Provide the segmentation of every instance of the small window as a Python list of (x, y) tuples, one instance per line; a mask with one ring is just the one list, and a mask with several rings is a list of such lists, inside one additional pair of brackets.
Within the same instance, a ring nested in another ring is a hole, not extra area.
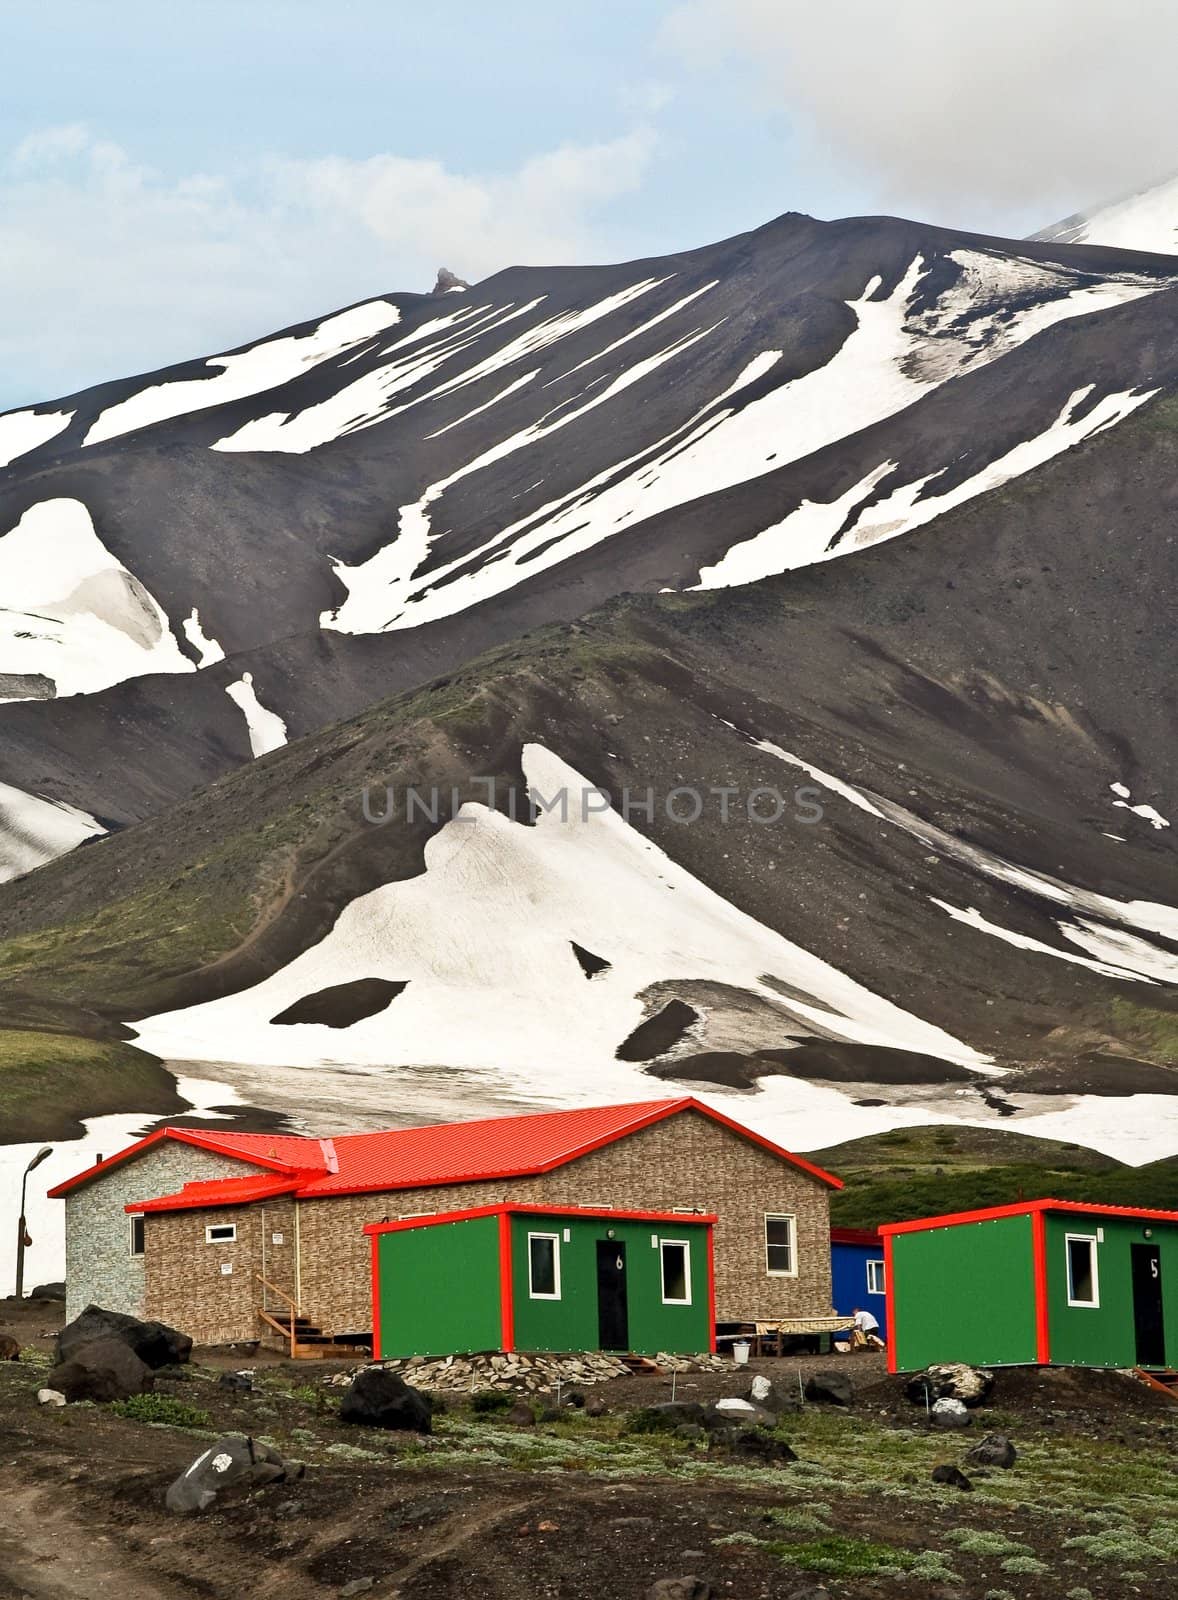
[(559, 1236), (555, 1234), (528, 1233), (529, 1282), (529, 1296), (534, 1299), (560, 1299), (560, 1263)]
[(792, 1215), (766, 1214), (765, 1222), (766, 1271), (770, 1275), (796, 1276), (795, 1245), (795, 1219)]
[(206, 1226), (205, 1233), (206, 1243), (223, 1243), (237, 1241), (236, 1224), (217, 1224)]
[(691, 1305), (690, 1259), (689, 1247), (687, 1241), (671, 1240), (660, 1240), (662, 1297), (663, 1304)]
[(871, 1260), (866, 1263), (867, 1283), (867, 1293), (877, 1295), (884, 1295), (886, 1291), (885, 1284), (885, 1272), (883, 1260)]
[(143, 1215), (130, 1216), (129, 1241), (129, 1252), (132, 1257), (143, 1256), (145, 1252), (145, 1219)]
[(1066, 1235), (1066, 1244), (1068, 1305), (1074, 1306), (1099, 1307), (1099, 1302), (1096, 1239), (1091, 1236)]

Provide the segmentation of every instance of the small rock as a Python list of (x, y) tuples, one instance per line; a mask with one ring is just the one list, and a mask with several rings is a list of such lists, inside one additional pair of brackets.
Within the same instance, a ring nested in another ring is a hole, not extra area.
[(37, 1286), (30, 1291), (29, 1298), (33, 1300), (64, 1302), (66, 1298), (66, 1287), (64, 1282), (56, 1282)]
[(976, 1465), (1008, 1469), (1014, 1466), (1018, 1454), (1013, 1444), (1006, 1436), (997, 1433), (986, 1436), (967, 1452), (966, 1460)]
[(805, 1383), (805, 1397), (808, 1401), (849, 1407), (853, 1401), (853, 1389), (850, 1379), (845, 1373), (836, 1371), (822, 1371), (812, 1375)]
[(36, 1397), (38, 1404), (59, 1407), (66, 1405), (66, 1398), (60, 1391), (50, 1388), (42, 1388), (37, 1391)]
[(364, 1576), (350, 1581), (339, 1590), (339, 1595), (348, 1599), (366, 1593), (375, 1586), (375, 1579), (371, 1576)]
[(932, 1482), (957, 1488), (962, 1491), (972, 1491), (973, 1485), (969, 1478), (957, 1467), (951, 1464), (942, 1464), (934, 1467), (931, 1476)]
[(504, 1415), (504, 1420), (514, 1425), (524, 1427), (534, 1427), (536, 1423), (536, 1416), (532, 1407), (521, 1400), (509, 1409)]
[(20, 1345), (16, 1339), (8, 1335), (0, 1335), (0, 1361), (18, 1361), (20, 1357)]
[(954, 1430), (972, 1426), (972, 1418), (963, 1402), (949, 1397), (945, 1397), (936, 1401), (931, 1410), (931, 1419), (933, 1426), (945, 1430)]
[(786, 1600), (831, 1600), (830, 1592), (822, 1585), (807, 1585), (790, 1593)]
[(755, 1427), (736, 1427), (715, 1432), (711, 1435), (710, 1449), (722, 1451), (771, 1466), (788, 1464), (798, 1459), (789, 1445), (781, 1438), (763, 1428)]
[(694, 1576), (660, 1578), (647, 1590), (645, 1600), (712, 1600), (713, 1590), (710, 1584)]
[(584, 1408), (586, 1415), (590, 1417), (598, 1417), (608, 1414), (609, 1407), (600, 1395), (594, 1394), (586, 1398)]
[(278, 1452), (254, 1439), (238, 1435), (225, 1435), (205, 1450), (168, 1489), (165, 1500), (167, 1508), (174, 1513), (187, 1514), (204, 1512), (226, 1491), (246, 1492), (269, 1483), (303, 1477), (303, 1464), (287, 1462)]
[(952, 1398), (971, 1408), (982, 1404), (993, 1389), (994, 1377), (993, 1372), (961, 1363), (946, 1363), (933, 1365), (908, 1380), (905, 1387), (909, 1399), (919, 1404), (925, 1403), (926, 1395), (933, 1401), (943, 1398)]
[(250, 1392), (253, 1388), (253, 1379), (251, 1374), (247, 1372), (222, 1372), (218, 1379), (218, 1387), (239, 1392)]
[(393, 1373), (381, 1367), (369, 1367), (361, 1370), (352, 1381), (341, 1402), (339, 1417), (341, 1422), (381, 1428), (428, 1434), (432, 1432), (432, 1410), (426, 1396), (419, 1390), (407, 1384)]

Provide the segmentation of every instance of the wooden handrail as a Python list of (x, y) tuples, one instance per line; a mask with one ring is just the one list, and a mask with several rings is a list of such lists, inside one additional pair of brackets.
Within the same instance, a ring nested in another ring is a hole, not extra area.
[[(291, 1295), (268, 1280), (260, 1273), (255, 1272), (254, 1277), (264, 1288), (272, 1292), (287, 1303), (289, 1310), (289, 1343), (291, 1360), (295, 1359), (296, 1339), (296, 1328), (295, 1323), (298, 1312), (297, 1302)], [(266, 1309), (263, 1305), (259, 1310), (259, 1315), (278, 1331), (283, 1331), (275, 1319), (268, 1314)]]

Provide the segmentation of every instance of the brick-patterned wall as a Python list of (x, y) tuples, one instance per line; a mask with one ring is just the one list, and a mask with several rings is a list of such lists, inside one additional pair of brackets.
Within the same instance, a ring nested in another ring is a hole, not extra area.
[[(399, 1216), (489, 1204), (505, 1199), (526, 1203), (614, 1206), (619, 1209), (665, 1209), (692, 1207), (719, 1214), (715, 1234), (717, 1315), (720, 1320), (768, 1319), (795, 1314), (822, 1314), (831, 1311), (828, 1187), (750, 1141), (695, 1112), (686, 1110), (540, 1177), (299, 1202), (301, 1310), (328, 1332), (364, 1331), (371, 1327), (370, 1240), (362, 1232), (365, 1223)], [(797, 1276), (769, 1277), (764, 1252), (764, 1213), (788, 1213), (796, 1216)]]
[(259, 1168), (177, 1141), (165, 1140), (134, 1159), (112, 1168), (108, 1173), (66, 1196), (66, 1316), (71, 1320), (89, 1303), (141, 1317), (145, 1312), (145, 1258), (130, 1255), (130, 1222), (123, 1206), (176, 1191), (186, 1182), (246, 1174)]
[[(148, 1215), (146, 1227), (146, 1306), (148, 1314), (182, 1329), (201, 1345), (257, 1339), (266, 1333), (257, 1313), (261, 1305), (285, 1313), (289, 1308), (281, 1296), (268, 1291), (256, 1280), (258, 1274), (293, 1297), (296, 1292), (295, 1255), (296, 1218), (294, 1204), (286, 1198), (253, 1205)], [(205, 1228), (220, 1223), (236, 1223), (237, 1237), (234, 1242), (206, 1243)], [(222, 1264), (232, 1265), (231, 1273), (222, 1272)]]

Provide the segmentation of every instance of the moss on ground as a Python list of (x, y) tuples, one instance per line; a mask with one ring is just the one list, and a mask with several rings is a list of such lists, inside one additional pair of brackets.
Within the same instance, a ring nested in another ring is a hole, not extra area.
[(69, 1035), (0, 1028), (0, 1117), (6, 1136), (18, 1142), (79, 1137), (84, 1128), (71, 1109), (83, 1104), (88, 1117), (129, 1108), (163, 1116), (185, 1108), (172, 1079), (154, 1057), (120, 1041), (98, 1041)]

